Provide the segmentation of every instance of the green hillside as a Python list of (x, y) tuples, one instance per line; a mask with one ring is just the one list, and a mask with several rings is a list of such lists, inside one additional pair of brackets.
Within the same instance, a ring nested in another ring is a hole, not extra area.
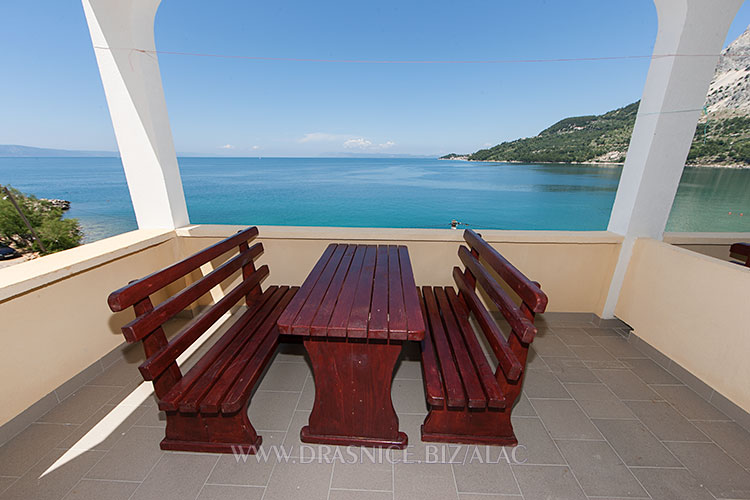
[[(590, 163), (619, 163), (624, 161), (635, 121), (639, 102), (600, 115), (566, 118), (544, 130), (538, 136), (502, 143), (491, 148), (480, 150), (468, 156), (470, 161), (498, 161), (532, 163), (542, 162), (563, 163), (583, 162)], [(716, 165), (750, 165), (750, 116), (738, 116), (721, 119), (713, 119), (709, 116), (707, 122), (698, 124), (687, 164)]]

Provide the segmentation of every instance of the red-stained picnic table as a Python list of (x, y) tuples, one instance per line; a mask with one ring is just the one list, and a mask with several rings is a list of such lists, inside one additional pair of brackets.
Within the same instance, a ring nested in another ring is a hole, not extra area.
[(730, 255), (736, 255), (742, 258), (746, 267), (750, 267), (750, 243), (736, 243), (730, 246)]
[(398, 431), (398, 420), (391, 401), (391, 386), (394, 367), (405, 340), (421, 341), (424, 337), (425, 328), (408, 251), (405, 246), (330, 244), (299, 290), (278, 319), (280, 333), (303, 336), (304, 344), (311, 360), (315, 384), (315, 401), (308, 425), (301, 429), (302, 442), (313, 443), (404, 448), (407, 444), (407, 435)]

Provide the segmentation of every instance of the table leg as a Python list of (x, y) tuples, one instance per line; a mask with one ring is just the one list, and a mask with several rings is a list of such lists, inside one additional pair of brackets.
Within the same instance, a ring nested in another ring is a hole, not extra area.
[(402, 343), (380, 343), (361, 341), (321, 339), (308, 339), (303, 342), (311, 359), (315, 384), (315, 403), (307, 425), (301, 429), (301, 441), (308, 443), (319, 443), (346, 446), (350, 445), (363, 446), (405, 448), (408, 442), (406, 434), (398, 431), (398, 420), (391, 399), (391, 389), (394, 367), (402, 348)]

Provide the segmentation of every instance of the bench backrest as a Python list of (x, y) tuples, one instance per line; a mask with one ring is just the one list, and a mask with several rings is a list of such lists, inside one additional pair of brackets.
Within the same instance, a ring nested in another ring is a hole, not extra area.
[[(249, 242), (258, 236), (257, 227), (250, 227), (166, 268), (130, 283), (109, 295), (108, 302), (111, 311), (118, 312), (133, 306), (136, 318), (121, 328), (127, 343), (142, 341), (147, 359), (139, 368), (145, 380), (153, 380), (156, 396), (161, 398), (182, 376), (176, 361), (177, 357), (187, 350), (192, 344), (227, 312), (241, 300), (249, 304), (261, 294), (260, 282), (270, 273), (268, 267), (255, 268), (254, 261), (263, 251), (263, 246), (259, 242), (249, 247)], [(233, 277), (240, 270), (243, 279), (220, 299), (196, 316), (168, 342), (162, 326), (165, 322), (173, 318), (218, 285)], [(154, 293), (191, 274), (205, 264), (230, 252), (239, 252), (176, 294), (156, 305), (152, 304), (151, 297)]]
[[(537, 332), (534, 322), (535, 314), (545, 312), (548, 300), (546, 294), (542, 291), (539, 284), (530, 280), (474, 231), (467, 228), (463, 236), (469, 246), (460, 246), (458, 254), (465, 267), (463, 271), (456, 266), (452, 272), (461, 297), (474, 315), (498, 362), (496, 377), (506, 398), (512, 402), (520, 391), (520, 378), (526, 363), (528, 348)], [(510, 331), (505, 334), (481, 300), (477, 292), (477, 285), (481, 288), (498, 309), (509, 325)], [(520, 298), (520, 304), (516, 303), (501, 284), (500, 280)]]

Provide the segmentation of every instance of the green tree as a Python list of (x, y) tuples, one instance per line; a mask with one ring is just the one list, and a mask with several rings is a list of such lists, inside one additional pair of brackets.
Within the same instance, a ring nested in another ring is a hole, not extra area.
[[(64, 219), (62, 210), (47, 200), (41, 200), (32, 195), (27, 195), (13, 188), (7, 187), (14, 199), (41, 240), (48, 254), (80, 245), (83, 236), (77, 219)], [(21, 217), (0, 184), (0, 243), (11, 246), (22, 252), (40, 251), (41, 249)]]

